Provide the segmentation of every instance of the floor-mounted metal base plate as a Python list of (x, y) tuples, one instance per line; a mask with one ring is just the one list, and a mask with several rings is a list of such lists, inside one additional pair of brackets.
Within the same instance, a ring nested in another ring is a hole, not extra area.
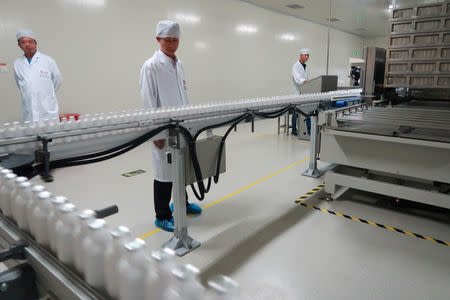
[(188, 236), (187, 239), (181, 239), (177, 237), (174, 236), (167, 242), (162, 245), (163, 248), (169, 248), (175, 251), (176, 255), (179, 256), (183, 256), (188, 253), (197, 248), (202, 244)]
[(320, 177), (324, 174), (317, 169), (309, 169), (307, 170), (301, 175), (314, 178), (316, 178)]

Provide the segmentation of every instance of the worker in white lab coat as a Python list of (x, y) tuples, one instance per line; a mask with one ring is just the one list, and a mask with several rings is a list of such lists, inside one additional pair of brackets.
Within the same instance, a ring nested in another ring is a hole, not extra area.
[[(140, 74), (140, 81), (141, 95), (143, 99), (145, 108), (155, 108), (186, 105), (190, 103), (187, 94), (187, 87), (183, 67), (180, 60), (175, 55), (179, 44), (180, 34), (180, 27), (178, 23), (169, 20), (159, 21), (156, 27), (156, 39), (160, 46), (160, 50), (156, 51), (153, 56), (143, 64)], [(163, 230), (170, 231), (174, 231), (174, 221), (172, 216), (173, 206), (169, 206), (172, 188), (171, 165), (167, 163), (165, 155), (169, 150), (167, 140), (163, 139), (151, 142), (153, 160), (154, 176), (154, 204), (156, 215), (155, 225)], [(187, 213), (192, 214), (200, 214), (202, 211), (201, 207), (196, 204), (186, 202)]]
[[(299, 87), (300, 86), (308, 81), (309, 78), (306, 69), (306, 62), (309, 58), (310, 51), (307, 47), (300, 50), (300, 57), (298, 61), (294, 64), (292, 70), (293, 90), (293, 94), (300, 94)], [(297, 129), (296, 122), (298, 115), (297, 113), (294, 113), (292, 117), (292, 134), (297, 135)]]
[(59, 118), (58, 109), (58, 102), (55, 94), (62, 82), (62, 78), (57, 65), (52, 58), (37, 51), (37, 45), (36, 38), (33, 31), (24, 29), (26, 30), (19, 30), (16, 35), (19, 47), (24, 51), (24, 55), (16, 59), (14, 63), (14, 74), (17, 85), (21, 93), (22, 101), (22, 112), (24, 121), (41, 121), (47, 119)]

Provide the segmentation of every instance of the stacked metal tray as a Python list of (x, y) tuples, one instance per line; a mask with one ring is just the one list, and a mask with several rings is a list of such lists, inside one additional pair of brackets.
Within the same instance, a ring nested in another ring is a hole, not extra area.
[(422, 5), (415, 7), (394, 9), (392, 15), (390, 22), (391, 31), (389, 37), (389, 43), (386, 61), (385, 87), (428, 88), (450, 88), (450, 1), (426, 5)]

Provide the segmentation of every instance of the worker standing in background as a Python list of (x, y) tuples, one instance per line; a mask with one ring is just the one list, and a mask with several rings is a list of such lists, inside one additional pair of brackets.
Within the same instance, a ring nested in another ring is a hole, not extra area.
[[(308, 75), (306, 69), (306, 62), (309, 58), (310, 51), (307, 47), (300, 50), (300, 57), (298, 61), (293, 65), (292, 72), (293, 86), (294, 86), (293, 90), (293, 94), (300, 94), (299, 87), (300, 86), (308, 81)], [(298, 114), (294, 112), (292, 118), (292, 134), (297, 135), (297, 129), (296, 122)]]
[[(189, 105), (189, 100), (187, 94), (187, 88), (184, 74), (184, 70), (180, 60), (176, 57), (175, 53), (178, 49), (180, 36), (180, 27), (178, 23), (169, 20), (159, 21), (156, 27), (156, 39), (160, 45), (160, 50), (156, 51), (152, 57), (143, 64), (140, 74), (140, 82), (141, 94), (146, 109), (174, 106)], [(174, 220), (172, 216), (173, 206), (169, 207), (172, 189), (171, 165), (167, 163), (165, 155), (169, 150), (167, 140), (163, 139), (151, 142), (154, 173), (154, 204), (156, 215), (155, 225), (163, 230), (172, 232), (174, 229)], [(202, 208), (196, 204), (190, 204), (186, 202), (187, 214), (201, 214)]]
[(58, 109), (58, 102), (55, 94), (62, 82), (61, 74), (56, 63), (52, 58), (37, 51), (37, 44), (35, 34), (30, 30), (23, 29), (17, 32), (16, 37), (18, 42), (18, 46), (24, 51), (24, 56), (17, 58), (14, 62), (14, 73), (16, 82), (21, 94), (22, 100), (23, 121), (40, 121), (47, 119), (59, 118)]

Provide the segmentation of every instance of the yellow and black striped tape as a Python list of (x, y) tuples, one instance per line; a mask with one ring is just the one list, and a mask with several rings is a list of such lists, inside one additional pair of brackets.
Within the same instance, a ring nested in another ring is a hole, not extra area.
[(374, 222), (368, 221), (363, 219), (350, 216), (340, 213), (318, 207), (311, 205), (303, 203), (302, 202), (313, 194), (320, 190), (324, 187), (324, 183), (318, 186), (318, 187), (307, 193), (303, 196), (294, 201), (301, 206), (320, 211), (326, 213), (338, 216), (355, 221), (371, 225), (377, 227), (400, 233), (408, 235), (414, 237), (427, 240), (433, 242), (450, 247), (450, 243), (424, 235), (414, 233), (407, 231), (394, 227), (384, 225)]
[(325, 185), (326, 184), (322, 184), (318, 186), (307, 193), (296, 200), (295, 202), (298, 203), (305, 200), (306, 199), (311, 196), (315, 193), (321, 190)]

